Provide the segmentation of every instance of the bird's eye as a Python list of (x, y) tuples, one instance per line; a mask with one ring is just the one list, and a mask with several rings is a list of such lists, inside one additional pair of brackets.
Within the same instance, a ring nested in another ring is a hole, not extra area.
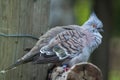
[(92, 23), (92, 27), (95, 28), (98, 26), (94, 24), (93, 25)]

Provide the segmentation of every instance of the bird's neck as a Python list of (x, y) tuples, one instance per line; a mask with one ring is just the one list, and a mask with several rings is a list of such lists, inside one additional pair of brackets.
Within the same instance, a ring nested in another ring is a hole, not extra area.
[(97, 47), (101, 44), (102, 40), (102, 37), (100, 33), (98, 31), (97, 33), (93, 33), (94, 37), (93, 35), (93, 40), (90, 44), (89, 47), (91, 48), (91, 52), (92, 52), (97, 48), (99, 48)]
[(102, 40), (102, 35), (96, 30), (92, 29), (85, 27), (87, 28), (83, 28), (84, 32), (87, 34), (86, 37), (87, 35), (88, 45), (89, 50), (91, 53), (101, 44)]

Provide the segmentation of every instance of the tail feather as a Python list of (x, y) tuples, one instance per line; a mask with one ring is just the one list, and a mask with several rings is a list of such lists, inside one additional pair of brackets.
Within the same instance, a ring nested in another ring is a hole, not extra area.
[(5, 69), (1, 71), (0, 72), (1, 73), (5, 73), (9, 71), (10, 70), (14, 69), (18, 66), (25, 63), (24, 60), (19, 60), (13, 64)]
[(32, 55), (27, 57), (23, 59), (22, 58), (18, 59), (15, 63), (5, 69), (1, 71), (0, 72), (1, 73), (5, 73), (9, 71), (10, 70), (14, 69), (18, 66), (32, 61), (36, 59), (35, 58), (39, 57), (38, 56), (37, 52), (36, 55)]
[(68, 57), (62, 60), (58, 59), (60, 58), (56, 56), (51, 56), (53, 57), (40, 57), (36, 59), (38, 60), (36, 60), (32, 63), (38, 64), (42, 64), (53, 63), (57, 63), (62, 62), (66, 60), (70, 60), (72, 58)]
[[(39, 54), (38, 56), (37, 54), (35, 55), (33, 57), (33, 55), (23, 59), (21, 58), (15, 62), (15, 63), (8, 67), (3, 70), (0, 71), (0, 73), (5, 73), (11, 70), (16, 68), (18, 66), (22, 64), (29, 63), (27, 62), (32, 62), (36, 61), (39, 57)], [(43, 58), (41, 60), (41, 64), (44, 64), (44, 60), (43, 57), (41, 57), (39, 58)], [(45, 62), (46, 62), (46, 61), (45, 60)]]
[[(42, 56), (34, 55), (34, 58), (33, 55), (30, 59), (30, 57), (25, 59), (22, 59), (22, 58), (18, 60), (16, 61), (18, 62), (16, 62), (7, 68), (1, 71), (0, 72), (1, 73), (5, 73), (9, 71), (10, 70), (14, 69), (18, 66), (22, 64), (29, 63), (27, 62), (32, 62), (36, 64), (41, 64), (54, 63), (63, 62), (65, 59), (64, 59), (62, 60), (58, 60), (60, 59), (56, 56), (51, 56), (47, 57), (49, 56), (46, 57)], [(67, 58), (66, 59), (71, 59), (69, 57)]]

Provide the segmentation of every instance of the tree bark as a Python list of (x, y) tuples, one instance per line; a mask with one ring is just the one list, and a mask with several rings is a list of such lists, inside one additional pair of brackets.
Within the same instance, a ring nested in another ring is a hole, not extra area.
[[(30, 34), (39, 37), (40, 35), (48, 30), (48, 22), (49, 8), (49, 4), (50, 4), (49, 0), (0, 0), (0, 33), (11, 34)], [(12, 64), (18, 59), (23, 56), (26, 52), (24, 52), (24, 49), (27, 47), (33, 47), (36, 42), (37, 41), (30, 38), (20, 38), (4, 37), (0, 36), (0, 70), (1, 70), (5, 68), (11, 64)], [(0, 80), (44, 80), (46, 79), (46, 75), (48, 67), (47, 65), (37, 65), (28, 64), (20, 66), (17, 69), (13, 70), (10, 71), (3, 75), (0, 75)]]

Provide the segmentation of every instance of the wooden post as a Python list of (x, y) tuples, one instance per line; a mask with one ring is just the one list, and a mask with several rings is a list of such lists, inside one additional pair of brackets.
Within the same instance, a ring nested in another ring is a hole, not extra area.
[(51, 80), (104, 80), (102, 78), (102, 74), (100, 69), (96, 66), (90, 63), (84, 62), (82, 63), (80, 63), (75, 65), (68, 70), (69, 71), (64, 72), (64, 69), (62, 67), (58, 67), (54, 68), (52, 73), (51, 76)]
[[(48, 30), (48, 24), (49, 6), (49, 0), (0, 0), (0, 33), (11, 34), (30, 34), (39, 37), (40, 35)], [(4, 37), (0, 36), (0, 70), (4, 69), (15, 62), (15, 61), (21, 57), (22, 57), (26, 52), (23, 50), (28, 47), (33, 47), (36, 42), (37, 41), (30, 38), (18, 38)], [(28, 64), (20, 66), (17, 69), (13, 70), (10, 71), (3, 75), (0, 74), (0, 80), (45, 80), (48, 66), (46, 65), (35, 65)]]

